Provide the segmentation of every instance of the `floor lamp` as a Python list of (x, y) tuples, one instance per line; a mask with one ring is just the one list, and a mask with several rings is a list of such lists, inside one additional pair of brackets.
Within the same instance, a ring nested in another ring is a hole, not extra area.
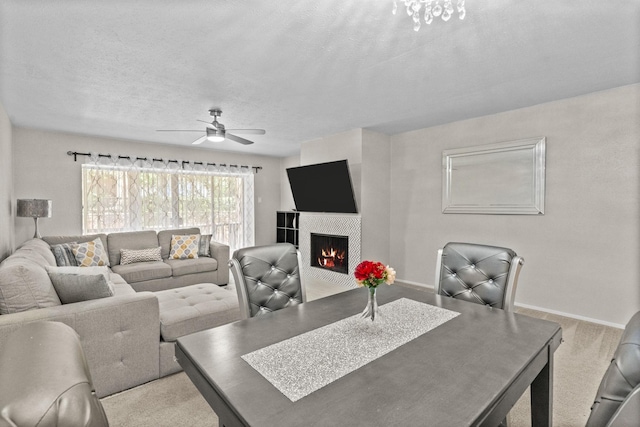
[(38, 230), (38, 218), (48, 217), (52, 217), (52, 201), (43, 199), (17, 199), (17, 217), (33, 217), (35, 224), (35, 231), (34, 238), (40, 238), (41, 236)]

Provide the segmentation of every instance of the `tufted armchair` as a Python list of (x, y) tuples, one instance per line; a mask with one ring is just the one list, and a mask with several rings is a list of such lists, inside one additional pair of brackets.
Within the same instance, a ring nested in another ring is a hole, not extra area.
[[(637, 312), (630, 320), (626, 326), (612, 360), (604, 375), (596, 394), (595, 402), (592, 406), (590, 416), (587, 422), (586, 427), (617, 426), (625, 426), (638, 425), (640, 418), (640, 312)], [(634, 421), (628, 424), (628, 420)]]
[(274, 311), (305, 302), (306, 298), (304, 287), (300, 279), (300, 254), (293, 245), (285, 242), (271, 245), (248, 247), (235, 251), (229, 263), (235, 282), (239, 301), (241, 315), (244, 319), (263, 315)]
[(478, 244), (450, 242), (438, 251), (434, 293), (510, 311), (513, 309), (513, 304), (518, 277), (525, 259), (519, 257), (512, 249)]
[(62, 323), (50, 321), (38, 321), (23, 325), (12, 333), (0, 350), (0, 426), (32, 426), (47, 427), (66, 426), (89, 427), (108, 427), (108, 421), (101, 403), (96, 395), (78, 334), (70, 327)]

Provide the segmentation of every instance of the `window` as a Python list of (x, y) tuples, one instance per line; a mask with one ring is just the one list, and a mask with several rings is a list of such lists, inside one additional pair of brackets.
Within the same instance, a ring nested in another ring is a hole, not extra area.
[(232, 251), (239, 248), (253, 245), (253, 175), (250, 170), (237, 168), (204, 167), (180, 168), (177, 163), (162, 163), (163, 167), (153, 167), (157, 163), (140, 166), (141, 160), (123, 166), (120, 158), (117, 163), (108, 164), (90, 163), (82, 165), (83, 197), (83, 233), (88, 234), (140, 230), (157, 230), (187, 227), (199, 227), (202, 234), (213, 234), (213, 240), (230, 245)]

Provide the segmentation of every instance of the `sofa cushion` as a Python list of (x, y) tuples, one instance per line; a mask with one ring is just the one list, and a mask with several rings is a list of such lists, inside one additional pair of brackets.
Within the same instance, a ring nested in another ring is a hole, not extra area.
[(55, 258), (52, 253), (49, 245), (41, 239), (37, 238), (33, 238), (23, 243), (19, 248), (19, 250), (26, 250), (35, 252), (41, 255), (45, 260), (47, 265), (55, 265), (56, 263)]
[(34, 263), (43, 268), (50, 265), (46, 258), (40, 252), (35, 250), (32, 248), (25, 248), (21, 247), (11, 256), (15, 259), (20, 259)]
[(75, 255), (78, 266), (86, 267), (97, 266), (109, 266), (109, 261), (106, 250), (100, 238), (97, 238), (89, 242), (77, 243), (71, 246), (74, 255)]
[(199, 243), (200, 239), (200, 234), (193, 234), (189, 235), (174, 235), (172, 236), (170, 253), (168, 259), (193, 259), (198, 258)]
[(127, 283), (123, 280), (122, 282), (111, 282), (112, 286), (113, 286), (114, 296), (116, 297), (126, 295), (135, 295), (136, 291)]
[(61, 302), (44, 267), (29, 260), (12, 255), (0, 264), (0, 314), (7, 314), (52, 306), (61, 305)]
[(112, 233), (107, 236), (109, 260), (112, 266), (120, 264), (121, 253), (121, 249), (132, 249), (134, 250), (155, 248), (159, 246), (157, 235), (155, 231), (151, 230), (146, 230), (144, 231), (136, 231), (128, 232)]
[(57, 266), (77, 266), (78, 263), (72, 250), (73, 245), (77, 244), (77, 242), (73, 242), (69, 243), (65, 243), (57, 244), (51, 246), (51, 250), (54, 256), (55, 260)]
[(158, 247), (149, 249), (121, 249), (120, 251), (121, 255), (120, 260), (120, 264), (124, 265), (131, 264), (139, 262), (162, 261), (161, 254), (161, 249), (158, 245)]
[(190, 259), (168, 259), (163, 261), (171, 267), (173, 276), (177, 277), (189, 274), (212, 271), (216, 271), (218, 268), (218, 262), (215, 258), (203, 257), (202, 258)]
[(224, 289), (214, 284), (206, 283), (162, 291), (154, 292), (159, 302), (161, 335), (164, 341), (174, 341), (181, 336), (222, 325), (240, 319), (237, 295), (235, 291)]
[(145, 262), (123, 265), (115, 265), (111, 267), (112, 271), (122, 276), (122, 277), (126, 282), (131, 283), (171, 277), (172, 273), (171, 267), (167, 264), (161, 261), (155, 261), (153, 262)]
[(104, 274), (84, 274), (62, 273), (49, 272), (49, 276), (58, 295), (62, 303), (66, 304), (113, 296), (114, 292), (113, 285), (110, 285)]
[(158, 244), (161, 246), (161, 255), (163, 259), (168, 259), (171, 247), (171, 240), (173, 235), (179, 235), (200, 234), (200, 228), (185, 228), (183, 229), (177, 229), (163, 230), (158, 232), (157, 235)]

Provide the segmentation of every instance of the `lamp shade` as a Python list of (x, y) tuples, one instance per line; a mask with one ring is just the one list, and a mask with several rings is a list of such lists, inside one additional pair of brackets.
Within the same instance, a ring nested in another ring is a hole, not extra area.
[(44, 199), (17, 199), (17, 217), (31, 217), (36, 218), (51, 217), (52, 213), (52, 201)]

